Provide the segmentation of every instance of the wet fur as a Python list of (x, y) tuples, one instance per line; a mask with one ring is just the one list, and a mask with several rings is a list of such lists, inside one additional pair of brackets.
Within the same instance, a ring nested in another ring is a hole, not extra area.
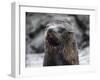
[[(56, 34), (55, 33), (51, 33), (47, 32), (45, 39), (45, 54), (44, 59), (43, 66), (49, 66), (64, 65), (78, 65), (79, 63), (77, 46), (75, 38), (74, 32), (67, 32), (65, 31), (62, 35), (61, 33), (61, 37), (57, 38), (55, 37), (57, 36), (54, 36), (58, 34), (56, 31)], [(53, 39), (51, 41), (50, 39), (50, 35), (52, 37), (53, 35)]]

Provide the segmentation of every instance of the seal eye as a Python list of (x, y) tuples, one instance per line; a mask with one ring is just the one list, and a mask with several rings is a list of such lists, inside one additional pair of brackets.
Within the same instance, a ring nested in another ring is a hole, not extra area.
[(49, 29), (48, 31), (49, 33), (53, 32), (53, 29)]
[(58, 31), (59, 33), (63, 33), (61, 32), (65, 31), (65, 28), (61, 28), (61, 26)]

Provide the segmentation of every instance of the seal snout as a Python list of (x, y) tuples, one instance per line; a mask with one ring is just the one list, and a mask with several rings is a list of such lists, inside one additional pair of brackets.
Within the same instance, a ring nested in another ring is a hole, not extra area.
[(58, 39), (54, 34), (54, 33), (50, 31), (50, 32), (47, 33), (47, 40), (50, 45), (54, 46), (58, 46), (60, 43)]
[(61, 40), (62, 42), (61, 38), (62, 40), (62, 35), (66, 30), (66, 29), (60, 26), (60, 27), (53, 28), (49, 28), (47, 31), (47, 37), (46, 38), (49, 44), (49, 45), (56, 46), (60, 46), (62, 44)]

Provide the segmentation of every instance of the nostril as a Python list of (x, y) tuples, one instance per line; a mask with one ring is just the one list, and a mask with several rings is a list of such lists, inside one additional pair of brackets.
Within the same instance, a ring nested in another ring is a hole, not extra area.
[(53, 29), (49, 29), (48, 32), (53, 32)]

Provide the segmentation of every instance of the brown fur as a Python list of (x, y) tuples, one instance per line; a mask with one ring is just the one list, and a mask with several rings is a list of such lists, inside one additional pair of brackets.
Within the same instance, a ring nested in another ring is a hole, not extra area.
[(61, 33), (60, 38), (58, 34), (60, 33), (53, 31), (55, 32), (48, 32), (48, 30), (46, 35), (45, 42), (45, 53), (43, 66), (49, 66), (64, 65), (78, 65), (79, 63), (77, 46), (75, 38), (75, 36), (74, 32), (69, 32), (71, 31), (67, 32), (67, 31)]

